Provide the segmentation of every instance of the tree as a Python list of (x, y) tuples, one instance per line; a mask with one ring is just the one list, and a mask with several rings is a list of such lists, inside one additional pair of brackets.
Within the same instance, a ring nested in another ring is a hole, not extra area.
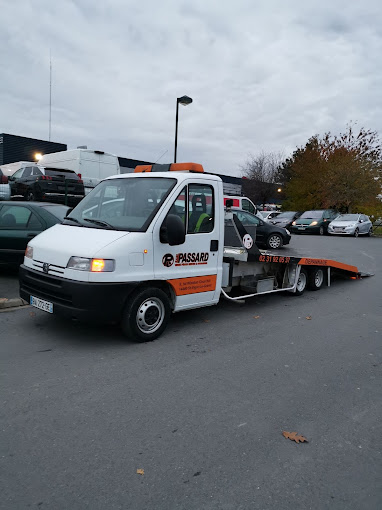
[(279, 169), (283, 159), (283, 155), (280, 153), (276, 153), (272, 152), (268, 153), (262, 151), (258, 156), (250, 155), (249, 159), (241, 169), (246, 179), (244, 182), (244, 193), (257, 204), (265, 204), (269, 202), (269, 199), (275, 196), (275, 190), (277, 189), (279, 181)]
[(335, 207), (339, 210), (350, 212), (365, 206), (372, 207), (378, 202), (377, 195), (381, 193), (382, 171), (382, 147), (376, 132), (361, 128), (357, 135), (350, 123), (345, 133), (335, 136), (327, 133), (321, 138), (317, 135), (311, 137), (305, 147), (297, 149), (290, 158), (285, 161), (281, 167), (281, 172), (286, 182), (285, 188), (288, 199), (284, 206), (293, 209), (306, 209)]

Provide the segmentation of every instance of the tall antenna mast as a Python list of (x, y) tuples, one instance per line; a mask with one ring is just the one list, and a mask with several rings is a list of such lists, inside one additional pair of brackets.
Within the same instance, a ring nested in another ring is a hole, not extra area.
[(50, 54), (50, 79), (49, 98), (49, 142), (51, 139), (51, 110), (52, 92), (52, 66), (51, 51)]

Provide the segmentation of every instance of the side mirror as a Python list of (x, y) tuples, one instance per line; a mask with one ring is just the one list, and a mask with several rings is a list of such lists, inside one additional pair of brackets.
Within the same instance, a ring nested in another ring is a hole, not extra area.
[(167, 243), (171, 246), (182, 245), (185, 241), (185, 227), (183, 222), (179, 216), (172, 214), (168, 214), (161, 228), (160, 237), (160, 241), (163, 243)]
[(8, 176), (8, 181), (14, 181), (15, 179), (16, 178), (12, 176)]

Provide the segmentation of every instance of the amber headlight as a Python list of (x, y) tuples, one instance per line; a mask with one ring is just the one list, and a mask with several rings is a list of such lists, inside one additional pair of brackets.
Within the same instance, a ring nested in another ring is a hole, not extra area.
[(115, 261), (111, 259), (93, 259), (81, 257), (72, 256), (69, 261), (66, 268), (83, 271), (100, 272), (110, 272), (114, 271), (115, 267)]

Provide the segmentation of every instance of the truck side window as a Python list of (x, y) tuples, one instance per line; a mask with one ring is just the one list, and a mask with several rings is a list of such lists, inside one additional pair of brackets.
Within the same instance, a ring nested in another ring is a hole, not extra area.
[(215, 208), (214, 201), (214, 195), (212, 186), (206, 185), (193, 184), (189, 186), (188, 208), (189, 212), (188, 227), (187, 234), (200, 233), (208, 233), (213, 231), (214, 225), (214, 212)]
[(186, 201), (187, 191), (186, 186), (180, 193), (171, 207), (168, 213), (168, 214), (172, 214), (176, 215), (181, 218), (181, 219), (185, 225), (186, 215)]

